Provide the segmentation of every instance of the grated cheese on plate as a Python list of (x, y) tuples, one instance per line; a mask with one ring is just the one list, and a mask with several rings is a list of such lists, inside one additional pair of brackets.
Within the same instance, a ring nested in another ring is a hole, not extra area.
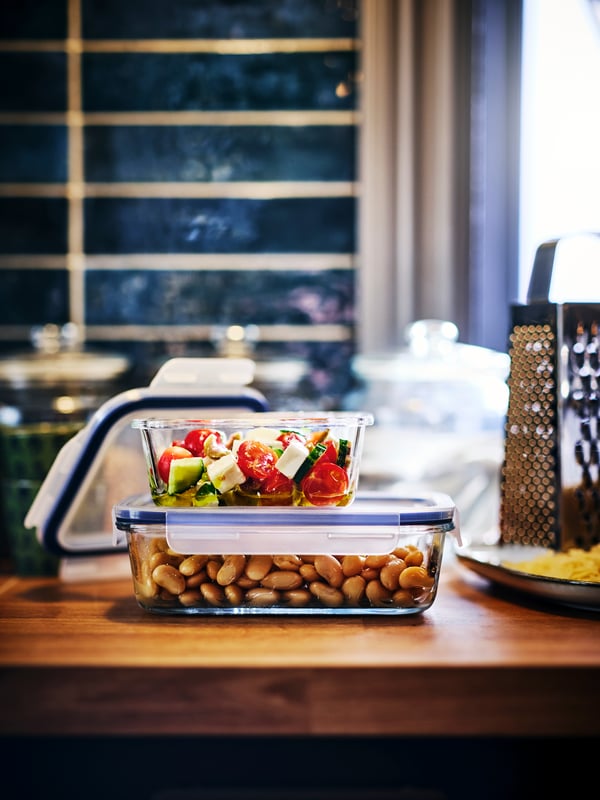
[(600, 582), (600, 543), (587, 550), (572, 548), (564, 552), (550, 551), (546, 554), (541, 555), (530, 560), (515, 562), (503, 561), (504, 566), (517, 571), (541, 576), (574, 581)]

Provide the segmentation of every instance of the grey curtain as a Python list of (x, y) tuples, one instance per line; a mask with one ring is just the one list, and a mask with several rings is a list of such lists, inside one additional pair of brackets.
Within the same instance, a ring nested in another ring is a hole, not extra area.
[(405, 326), (416, 319), (431, 318), (446, 319), (457, 323), (461, 340), (504, 350), (510, 298), (517, 285), (518, 96), (508, 90), (519, 79), (518, 58), (520, 51), (520, 0), (367, 0), (363, 3), (359, 245), (358, 285), (359, 349), (364, 352), (395, 349), (402, 344)]

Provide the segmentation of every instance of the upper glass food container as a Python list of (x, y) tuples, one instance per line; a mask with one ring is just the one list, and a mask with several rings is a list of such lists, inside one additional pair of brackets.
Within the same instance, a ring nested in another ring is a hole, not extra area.
[(357, 488), (365, 428), (373, 423), (373, 415), (366, 413), (321, 412), (289, 413), (264, 412), (250, 415), (212, 418), (169, 420), (151, 418), (134, 420), (132, 426), (141, 432), (151, 495), (156, 505), (198, 508), (225, 506), (296, 506), (301, 507), (344, 506), (352, 504)]

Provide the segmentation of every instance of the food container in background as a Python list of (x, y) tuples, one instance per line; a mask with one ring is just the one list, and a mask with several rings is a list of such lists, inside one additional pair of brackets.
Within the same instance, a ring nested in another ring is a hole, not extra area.
[(454, 505), (448, 496), (440, 494), (408, 498), (396, 498), (374, 492), (359, 494), (352, 506), (315, 508), (281, 507), (227, 507), (207, 508), (157, 507), (147, 495), (131, 498), (113, 507), (114, 545), (128, 547), (135, 598), (142, 608), (155, 614), (180, 615), (231, 615), (248, 614), (299, 615), (407, 615), (423, 612), (433, 604), (438, 588), (446, 533), (459, 536)]
[(117, 354), (95, 352), (83, 348), (78, 327), (70, 323), (61, 328), (50, 324), (32, 330), (32, 349), (0, 359), (0, 525), (6, 538), (7, 553), (17, 574), (26, 575), (56, 574), (59, 560), (42, 548), (31, 531), (24, 527), (24, 517), (59, 451), (84, 425), (93, 412), (120, 389), (120, 381), (129, 369), (128, 359)]
[(507, 379), (510, 363), (508, 354), (460, 342), (458, 329), (452, 322), (437, 320), (420, 320), (409, 325), (406, 331), (407, 345), (399, 351), (356, 355), (351, 366), (361, 386), (354, 397), (349, 398), (348, 407), (367, 407), (373, 412), (375, 422), (364, 448), (361, 474), (364, 487), (392, 488), (401, 494), (440, 491), (452, 497), (461, 513), (461, 533), (465, 541), (483, 543), (497, 540), (500, 497), (500, 474), (503, 457), (504, 426), (508, 403)]
[(1, 494), (2, 519), (7, 538), (8, 554), (14, 571), (20, 575), (56, 575), (59, 565), (58, 557), (48, 552), (41, 546), (33, 532), (25, 528), (24, 519), (47, 474), (58, 452), (83, 427), (83, 422), (72, 420), (59, 423), (40, 422), (0, 429), (0, 461), (2, 465)]
[(84, 346), (79, 327), (71, 322), (61, 327), (51, 324), (33, 329), (31, 333), (32, 348), (0, 359), (0, 423), (8, 427), (20, 425), (36, 424), (42, 421), (63, 423), (66, 419), (87, 420), (98, 407), (121, 387), (120, 382), (130, 369), (130, 361), (123, 355), (94, 350)]
[(314, 413), (283, 414), (276, 411), (244, 416), (174, 420), (146, 418), (133, 420), (132, 426), (141, 432), (151, 495), (156, 505), (198, 508), (224, 506), (347, 506), (353, 501), (357, 489), (365, 429), (374, 420), (369, 413)]

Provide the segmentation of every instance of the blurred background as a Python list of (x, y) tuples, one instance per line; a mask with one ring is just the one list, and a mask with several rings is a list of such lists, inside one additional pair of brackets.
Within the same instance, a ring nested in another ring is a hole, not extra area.
[(122, 353), (132, 361), (126, 382), (143, 386), (167, 357), (215, 355), (233, 324), (250, 349), (258, 348), (262, 356), (292, 357), (310, 362), (310, 374), (302, 392), (326, 405), (338, 405), (349, 384), (348, 363), (356, 342), (357, 202), (357, 147), (359, 132), (360, 11), (358, 2), (189, 0), (108, 0), (7, 1), (0, 10), (2, 85), (0, 89), (0, 269), (2, 273), (0, 344), (7, 351), (27, 344), (33, 325), (76, 323), (86, 345)]
[(84, 345), (122, 353), (132, 362), (125, 381), (142, 386), (168, 356), (214, 354), (230, 341), (228, 328), (261, 358), (296, 359), (292, 374), (303, 381), (297, 397), (337, 407), (354, 384), (351, 355), (404, 346), (406, 325), (426, 317), (455, 322), (462, 342), (505, 351), (509, 304), (524, 294), (537, 243), (574, 229), (599, 228), (597, 72), (600, 59), (594, 0), (278, 0), (125, 0), (5, 0), (0, 11), (0, 354), (29, 347), (35, 326), (75, 324)]
[[(380, 425), (366, 451), (366, 475), (447, 489), (470, 509), (475, 500), (460, 496), (465, 488), (487, 504), (478, 530), (495, 523), (511, 303), (524, 299), (536, 247), (544, 240), (579, 230), (600, 230), (600, 102), (600, 34), (595, 0), (203, 0), (4, 0), (0, 12), (0, 396), (5, 427), (24, 422), (83, 423), (92, 410), (122, 389), (146, 385), (166, 359), (179, 356), (251, 356), (256, 362), (255, 384), (274, 408), (342, 408), (366, 405)], [(393, 464), (380, 457), (385, 424), (407, 426), (421, 445), (432, 435), (415, 463), (413, 438), (403, 435), (407, 454), (394, 450)], [(414, 322), (432, 320), (425, 342)], [(49, 469), (56, 441), (35, 476)], [(466, 430), (478, 439), (464, 447)]]

